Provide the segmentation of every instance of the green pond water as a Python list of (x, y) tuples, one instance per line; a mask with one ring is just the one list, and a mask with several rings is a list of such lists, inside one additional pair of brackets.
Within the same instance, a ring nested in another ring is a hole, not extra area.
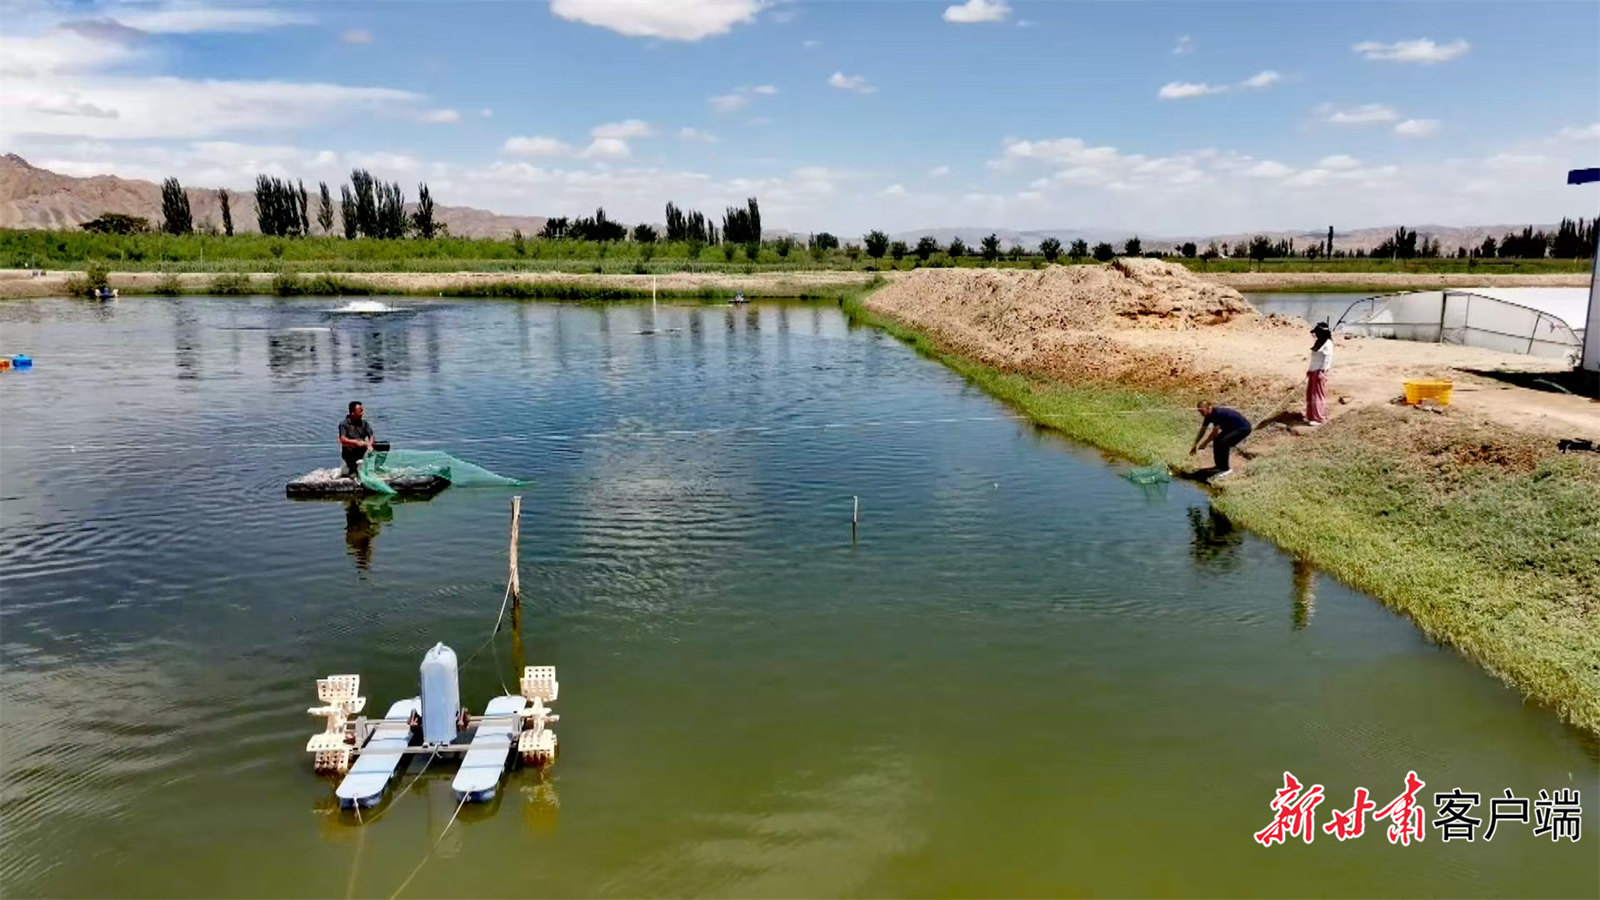
[[(1123, 464), (1034, 428), (936, 363), (822, 305), (605, 307), (497, 302), (412, 305), (400, 317), (330, 318), (331, 301), (195, 298), (0, 303), (0, 352), (31, 352), (36, 367), (0, 378), (0, 895), (30, 896), (373, 897), (411, 897), (1313, 895), (1597, 897), (1600, 893), (1600, 746), (1376, 603), (1232, 527), (1191, 484), (1133, 485)], [(374, 712), (415, 693), (421, 655), (441, 640), (463, 657), (462, 699), (478, 711), (523, 662), (558, 666), (561, 757), (548, 771), (511, 772), (494, 803), (457, 810), (445, 765), (402, 779), (409, 792), (358, 820), (337, 810), (304, 750), (318, 675), (358, 672)], [(380, 440), (449, 453), (530, 484), (520, 488), (454, 488), (428, 501), (365, 506), (285, 499), (286, 480), (337, 461), (334, 429), (349, 399), (364, 400)], [(1456, 788), (1488, 795), (1580, 789), (1582, 837), (1557, 843), (1520, 823), (1501, 823), (1493, 843), (1439, 840), (1432, 793)], [(1426, 840), (1392, 847), (1378, 822), (1343, 844), (1320, 829), (1363, 786), (1380, 807), (1400, 793), (1408, 769), (1425, 781)], [(1313, 844), (1257, 845), (1284, 770), (1326, 789)], [(508, 506), (521, 493), (523, 615), (486, 646), (505, 589)]]

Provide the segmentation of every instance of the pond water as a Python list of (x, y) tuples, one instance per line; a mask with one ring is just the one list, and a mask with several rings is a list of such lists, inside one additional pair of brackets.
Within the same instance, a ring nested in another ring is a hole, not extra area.
[[(0, 810), (0, 892), (8, 896), (391, 896), (414, 871), (403, 897), (1211, 895), (1596, 896), (1600, 747), (1377, 604), (1234, 528), (1189, 484), (1139, 487), (1118, 476), (1126, 466), (1030, 426), (944, 368), (878, 332), (851, 326), (834, 305), (588, 306), (499, 302), (432, 304), (400, 316), (330, 319), (324, 302), (192, 297), (90, 305), (60, 300), (0, 303), (0, 351), (32, 353), (34, 370), (0, 373)], [(478, 711), (523, 662), (558, 666), (561, 757), (550, 770), (509, 774), (497, 802), (456, 812), (448, 769), (437, 764), (362, 823), (338, 813), (304, 753), (316, 676), (353, 671), (377, 712), (414, 692), (421, 655), (440, 640), (462, 655), (462, 700)], [(1389, 845), (1380, 822), (1343, 844), (1319, 828), (1363, 786), (1380, 807), (1401, 793), (1407, 770), (1417, 771), (1430, 824), (1435, 790), (1489, 794), (1579, 788), (1584, 806), (1577, 844), (1502, 822), (1494, 841)], [(369, 505), (287, 500), (285, 480), (336, 460), (333, 430), (349, 399), (364, 400), (380, 440), (449, 453), (532, 483), (520, 488), (453, 488), (427, 502)], [(1285, 770), (1326, 788), (1314, 844), (1256, 845)], [(486, 645), (504, 594), (509, 497), (521, 493), (523, 616)]]

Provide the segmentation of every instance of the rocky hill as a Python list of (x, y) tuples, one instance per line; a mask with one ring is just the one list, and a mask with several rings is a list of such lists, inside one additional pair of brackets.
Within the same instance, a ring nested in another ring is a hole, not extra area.
[[(19, 155), (7, 154), (0, 158), (0, 228), (23, 229), (72, 229), (103, 214), (114, 213), (144, 217), (156, 226), (161, 218), (161, 187), (156, 183), (107, 175), (82, 178), (63, 175), (31, 165)], [(542, 229), (545, 218), (532, 216), (504, 216), (473, 207), (435, 206), (435, 219), (447, 225), (452, 235), (470, 237), (508, 237), (517, 229), (530, 236)], [(215, 189), (189, 188), (187, 192), (196, 228), (222, 227), (221, 208)], [(254, 198), (250, 191), (230, 191), (230, 206), (236, 232), (257, 232)], [(339, 231), (337, 208), (334, 230)]]

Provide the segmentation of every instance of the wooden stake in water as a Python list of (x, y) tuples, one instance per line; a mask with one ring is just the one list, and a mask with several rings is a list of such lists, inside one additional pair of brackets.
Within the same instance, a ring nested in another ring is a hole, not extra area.
[(518, 552), (520, 524), (520, 512), (521, 496), (512, 496), (509, 556), (509, 587), (514, 611), (520, 607), (520, 580), (519, 575)]
[(855, 525), (859, 523), (859, 496), (853, 496), (853, 503), (852, 524)]

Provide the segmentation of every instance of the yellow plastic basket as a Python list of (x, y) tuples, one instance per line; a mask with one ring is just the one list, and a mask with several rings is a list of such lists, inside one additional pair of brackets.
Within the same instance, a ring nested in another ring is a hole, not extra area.
[(1409, 380), (1403, 383), (1407, 404), (1415, 406), (1430, 400), (1440, 406), (1447, 406), (1450, 402), (1454, 382), (1447, 380)]

